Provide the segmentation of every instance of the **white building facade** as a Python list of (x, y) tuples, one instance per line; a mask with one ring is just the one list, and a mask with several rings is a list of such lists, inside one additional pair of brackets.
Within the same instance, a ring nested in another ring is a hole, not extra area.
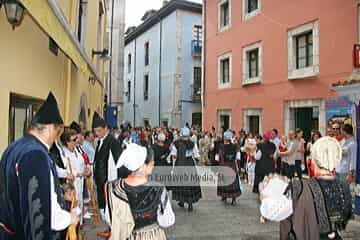
[(124, 63), (124, 78), (123, 82), (124, 90), (123, 98), (124, 106), (124, 119), (134, 126), (143, 126), (147, 125), (156, 126), (183, 127), (186, 123), (190, 125), (201, 125), (201, 78), (202, 74), (201, 63), (202, 41), (202, 5), (184, 1), (173, 0), (166, 4), (159, 10), (148, 14), (141, 25), (128, 32), (125, 38)]

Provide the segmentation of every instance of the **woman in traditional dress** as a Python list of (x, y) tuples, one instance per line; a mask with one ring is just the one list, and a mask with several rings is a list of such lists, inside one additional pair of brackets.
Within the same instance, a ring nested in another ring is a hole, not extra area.
[(275, 184), (277, 177), (272, 177), (265, 179), (260, 188), (260, 196), (262, 203), (260, 208), (262, 216), (270, 220), (276, 221), (280, 221), (280, 240), (296, 239), (307, 240), (332, 239), (342, 239), (340, 235), (340, 231), (344, 230), (352, 215), (352, 203), (350, 190), (348, 184), (335, 178), (334, 170), (339, 164), (341, 160), (341, 147), (337, 141), (331, 137), (323, 137), (315, 142), (312, 148), (311, 157), (313, 159), (312, 163), (315, 173), (315, 177), (307, 180), (295, 179), (289, 184), (286, 191), (277, 191), (279, 184)]
[[(80, 209), (83, 210), (83, 193), (84, 177), (89, 173), (85, 166), (84, 160), (81, 154), (76, 151), (77, 141), (77, 134), (75, 130), (69, 128), (65, 128), (60, 138), (62, 143), (64, 147), (64, 153), (65, 157), (68, 161), (67, 166), (67, 171), (74, 176), (74, 180), (73, 184), (75, 188), (76, 194), (76, 200), (78, 201)], [(81, 225), (83, 222), (83, 214), (81, 214), (80, 223)]]
[(152, 148), (154, 152), (154, 156), (155, 166), (169, 166), (169, 164), (167, 161), (167, 157), (168, 157), (170, 153), (170, 149), (165, 144), (166, 138), (165, 134), (161, 132), (161, 133), (158, 134), (157, 138), (156, 143), (152, 145)]
[(222, 201), (226, 202), (228, 197), (232, 199), (231, 205), (236, 205), (236, 198), (240, 196), (241, 194), (239, 174), (238, 168), (237, 161), (239, 161), (241, 157), (239, 149), (237, 145), (231, 143), (233, 136), (232, 132), (228, 130), (224, 134), (224, 144), (220, 147), (219, 156), (219, 162), (220, 166), (230, 167), (235, 173), (235, 178), (234, 182), (226, 186), (222, 186), (218, 181), (217, 195), (220, 196)]
[(271, 132), (269, 131), (268, 131), (264, 133), (262, 142), (260, 142), (257, 146), (257, 152), (255, 158), (256, 159), (255, 176), (253, 191), (254, 193), (258, 193), (259, 192), (258, 188), (259, 184), (264, 178), (267, 175), (275, 172), (275, 163), (274, 159), (276, 156), (275, 157), (276, 148), (275, 144), (270, 141), (272, 136)]
[[(199, 157), (198, 148), (197, 150), (196, 144), (193, 143), (190, 138), (190, 130), (186, 127), (181, 129), (180, 138), (172, 144), (170, 156), (172, 157), (174, 169), (176, 175), (176, 167), (187, 167), (186, 172), (190, 177), (192, 179), (198, 179), (195, 161), (194, 159)], [(188, 210), (193, 212), (193, 204), (199, 201), (202, 197), (201, 189), (199, 181), (190, 181), (189, 183), (179, 182), (176, 183), (177, 186), (172, 187), (173, 200), (178, 201), (178, 205), (181, 207), (184, 207), (184, 203), (188, 203)]]
[(154, 166), (153, 152), (150, 148), (140, 146), (136, 144), (129, 144), (121, 155), (116, 167), (125, 169), (130, 174), (125, 178), (116, 180), (108, 184), (107, 193), (107, 200), (110, 219), (108, 219), (111, 226), (111, 240), (166, 240), (166, 235), (163, 228), (169, 227), (175, 223), (175, 216), (171, 208), (171, 204), (166, 190), (164, 186), (157, 183), (148, 181)]

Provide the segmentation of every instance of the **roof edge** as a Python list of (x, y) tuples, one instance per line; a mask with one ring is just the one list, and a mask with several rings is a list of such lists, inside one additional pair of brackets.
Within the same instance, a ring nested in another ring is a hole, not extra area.
[(137, 27), (136, 28), (132, 33), (125, 37), (125, 46), (142, 34), (158, 23), (164, 18), (171, 14), (173, 12), (177, 10), (184, 10), (191, 11), (197, 13), (202, 13), (202, 4), (181, 0), (172, 0), (157, 11), (157, 13), (152, 16), (144, 22)]

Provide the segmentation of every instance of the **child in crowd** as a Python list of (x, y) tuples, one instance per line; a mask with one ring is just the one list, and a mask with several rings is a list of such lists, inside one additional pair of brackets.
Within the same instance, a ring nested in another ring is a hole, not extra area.
[(257, 146), (256, 140), (253, 138), (248, 138), (246, 141), (244, 148), (244, 150), (246, 153), (246, 159), (247, 157), (246, 164), (246, 168), (248, 184), (250, 184), (250, 186), (253, 186), (255, 177), (255, 170), (256, 162), (255, 157)]
[[(73, 212), (75, 215), (80, 216), (81, 214), (81, 210), (79, 206), (79, 202), (77, 201), (76, 200), (76, 191), (74, 185), (69, 183), (66, 183), (62, 185), (62, 187), (64, 199), (66, 202), (66, 210)], [(78, 237), (79, 235), (79, 224), (76, 228), (72, 228), (70, 227), (69, 229), (62, 232), (61, 235), (70, 237), (70, 239), (74, 239)], [(74, 203), (72, 202), (75, 201)]]
[[(64, 196), (64, 200), (66, 201), (67, 210), (72, 211), (78, 215), (80, 215), (81, 211), (79, 207), (79, 203), (72, 197), (76, 196), (75, 189), (74, 185), (69, 183), (66, 183), (62, 185), (63, 192)], [(71, 208), (71, 204), (73, 201), (74, 200), (76, 201), (72, 210)]]

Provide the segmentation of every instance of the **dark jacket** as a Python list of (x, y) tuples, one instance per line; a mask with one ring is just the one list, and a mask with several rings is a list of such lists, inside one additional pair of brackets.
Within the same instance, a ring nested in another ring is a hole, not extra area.
[(108, 162), (110, 154), (110, 150), (111, 152), (116, 165), (122, 151), (120, 143), (110, 134), (108, 134), (104, 140), (100, 148), (100, 150), (98, 146), (96, 149), (94, 161), (94, 179), (97, 186), (103, 186), (106, 181), (107, 183), (108, 171)]
[[(10, 145), (4, 153), (0, 162), (0, 222), (7, 226), (5, 228), (0, 226), (0, 240), (16, 240), (20, 239), (24, 240), (43, 239), (55, 239), (59, 233), (55, 233), (51, 228), (51, 199), (50, 201), (51, 187), (50, 176), (52, 172), (54, 180), (54, 188), (58, 197), (57, 202), (63, 207), (62, 195), (56, 172), (55, 165), (50, 157), (48, 150), (42, 143), (32, 136), (27, 136)], [(6, 232), (6, 228), (13, 233)]]
[(255, 174), (260, 176), (264, 176), (274, 172), (275, 170), (275, 166), (273, 157), (275, 153), (276, 149), (276, 145), (269, 141), (266, 141), (263, 143), (258, 144), (257, 148), (261, 151), (262, 155), (260, 160), (256, 161)]

